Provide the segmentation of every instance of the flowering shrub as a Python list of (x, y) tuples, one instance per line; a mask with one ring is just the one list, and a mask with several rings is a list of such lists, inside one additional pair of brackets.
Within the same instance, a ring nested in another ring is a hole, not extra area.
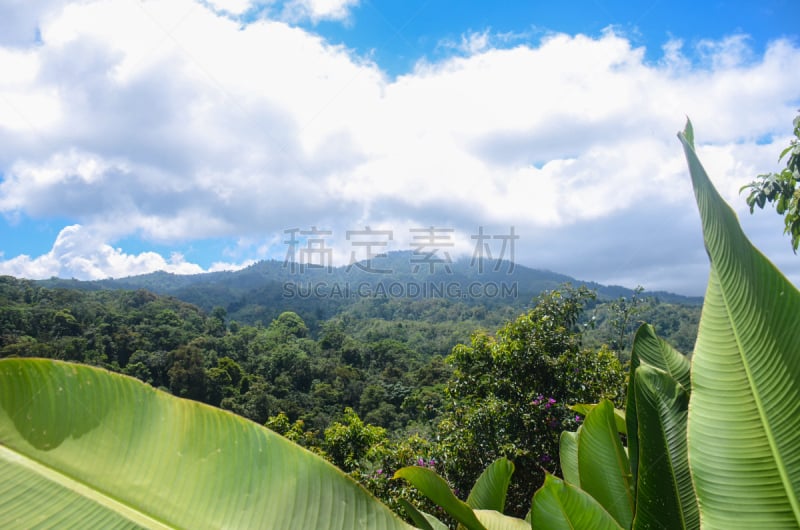
[(581, 422), (567, 404), (596, 402), (606, 397), (621, 406), (625, 380), (623, 369), (613, 352), (605, 348), (595, 351), (582, 349), (580, 332), (576, 324), (585, 304), (594, 296), (585, 288), (567, 288), (542, 295), (533, 309), (501, 328), (494, 337), (482, 332), (472, 336), (471, 346), (457, 345), (449, 359), (456, 369), (447, 388), (449, 406), (439, 427), (443, 476), (461, 492), (468, 491), (479, 475), (490, 463), (503, 456), (513, 461), (516, 469), (509, 491), (507, 505), (510, 513), (523, 518), (528, 509), (533, 492), (541, 485), (545, 471), (559, 474), (558, 447), (560, 433), (564, 430), (575, 430)]

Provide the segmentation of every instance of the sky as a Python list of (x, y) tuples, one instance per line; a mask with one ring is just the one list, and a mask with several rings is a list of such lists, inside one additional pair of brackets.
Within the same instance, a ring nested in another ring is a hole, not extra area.
[(779, 170), (778, 154), (788, 144), (800, 103), (800, 4), (796, 0), (732, 1), (672, 1), (480, 2), (441, 0), (0, 0), (0, 273), (27, 278), (117, 278), (160, 270), (184, 274), (241, 268), (263, 259), (299, 259), (302, 249), (325, 249), (335, 266), (390, 250), (411, 249), (453, 259), (490, 254), (530, 266), (597, 282), (696, 295), (704, 294), (709, 269), (686, 165), (676, 134), (691, 117), (698, 152), (712, 180), (737, 213), (749, 238), (797, 285), (800, 281), (800, 258), (793, 254), (780, 217), (771, 209), (750, 214), (740, 188), (762, 173)]

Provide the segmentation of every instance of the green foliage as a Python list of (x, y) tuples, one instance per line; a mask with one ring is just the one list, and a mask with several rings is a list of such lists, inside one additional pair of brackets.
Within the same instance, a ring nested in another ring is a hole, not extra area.
[[(610, 345), (624, 360), (629, 357), (633, 334), (642, 322), (647, 322), (659, 329), (659, 335), (673, 345), (680, 351), (691, 352), (694, 347), (702, 305), (692, 305), (669, 303), (654, 296), (640, 297), (635, 300), (630, 296), (619, 296), (616, 300), (599, 303), (589, 310), (581, 321), (584, 325), (583, 341), (586, 346), (598, 348), (604, 344)], [(617, 305), (624, 305), (629, 311), (627, 319), (616, 310)]]
[[(533, 518), (546, 528), (567, 526), (583, 516), (595, 520), (594, 526), (610, 525), (614, 528), (699, 528), (698, 508), (689, 468), (686, 435), (690, 385), (688, 360), (656, 336), (651, 326), (642, 325), (637, 333), (632, 350), (631, 372), (627, 396), (627, 414), (623, 421), (619, 421), (619, 413), (608, 400), (593, 407), (581, 407), (586, 413), (585, 421), (577, 432), (562, 432), (560, 457), (566, 483), (548, 482), (534, 497)], [(627, 433), (628, 448), (626, 453), (619, 433)]]
[(368, 458), (370, 449), (387, 440), (386, 429), (366, 424), (360, 419), (353, 409), (347, 408), (344, 413), (343, 422), (336, 422), (326, 429), (324, 434), (323, 449), (333, 463), (343, 470), (348, 472), (360, 469)]
[[(471, 491), (466, 503), (458, 498), (443, 479), (431, 469), (419, 466), (411, 466), (400, 469), (395, 474), (396, 479), (404, 479), (412, 484), (428, 498), (443, 509), (459, 523), (459, 528), (465, 528), (469, 530), (518, 530), (531, 527), (528, 522), (520, 519), (502, 515), (508, 488), (514, 469), (514, 464), (505, 458), (501, 458), (492, 463), (480, 476)], [(412, 514), (412, 519), (423, 528), (433, 528), (432, 523), (439, 523), (407, 503), (403, 503), (404, 508)]]
[(547, 474), (543, 487), (538, 490), (533, 498), (532, 527), (537, 529), (560, 530), (586, 529), (607, 530), (620, 530), (624, 528), (592, 497), (579, 488), (552, 475)]
[(610, 322), (611, 328), (613, 333), (611, 339), (611, 345), (614, 350), (622, 352), (630, 342), (629, 338), (634, 330), (638, 327), (637, 321), (637, 317), (643, 313), (647, 308), (648, 303), (646, 299), (642, 297), (643, 287), (637, 285), (630, 297), (621, 296), (608, 304), (612, 315)]
[[(541, 468), (563, 472), (565, 481), (545, 472), (543, 486), (535, 493), (530, 518), (535, 528), (790, 528), (800, 525), (799, 416), (793, 412), (800, 398), (800, 337), (792, 331), (800, 306), (800, 293), (744, 238), (735, 216), (712, 187), (693, 149), (691, 126), (680, 136), (691, 171), (712, 271), (692, 362), (656, 336), (652, 326), (639, 327), (632, 350), (625, 417), (614, 407), (623, 401), (623, 371), (611, 350), (588, 351), (581, 346), (580, 315), (593, 296), (588, 290), (565, 288), (542, 295), (532, 309), (491, 336), (477, 331), (470, 345), (456, 347), (449, 359), (455, 369), (445, 391), (445, 411), (435, 443), (421, 436), (403, 436), (363, 421), (352, 406), (320, 436), (311, 421), (336, 418), (343, 400), (363, 409), (369, 420), (407, 427), (413, 415), (442, 404), (431, 397), (448, 372), (439, 358), (427, 362), (404, 342), (384, 337), (364, 342), (351, 336), (339, 321), (326, 326), (316, 341), (299, 315), (285, 311), (268, 327), (226, 326), (223, 310), (206, 317), (193, 308), (140, 291), (116, 297), (101, 293), (86, 300), (76, 293), (32, 287), (30, 283), (0, 277), (2, 355), (40, 353), (108, 365), (195, 399), (205, 400), (263, 421), (273, 430), (335, 462), (395, 510), (404, 509), (420, 527), (441, 529), (448, 514), (467, 528), (510, 529), (529, 527), (527, 521), (502, 514), (504, 509), (521, 516)], [(262, 428), (235, 416), (161, 393), (133, 380), (88, 367), (40, 360), (0, 360), (0, 468), (5, 480), (0, 492), (15, 492), (4, 509), (21, 525), (90, 516), (102, 526), (134, 522), (148, 526), (368, 527), (403, 527), (402, 522), (332, 467)], [(566, 407), (567, 402), (598, 402), (596, 406)], [(105, 304), (115, 304), (116, 312), (103, 312)], [(175, 489), (174, 476), (187, 482)], [(304, 506), (287, 513), (284, 506)]]
[(795, 137), (791, 140), (790, 145), (781, 152), (779, 160), (787, 156), (786, 167), (778, 173), (770, 173), (758, 175), (755, 181), (742, 187), (739, 191), (750, 190), (746, 200), (752, 214), (756, 206), (763, 209), (766, 203), (774, 204), (777, 214), (784, 216), (784, 233), (790, 235), (792, 248), (795, 254), (800, 244), (800, 190), (797, 186), (800, 175), (800, 113), (793, 121), (793, 133)]
[(264, 428), (229, 413), (166, 394), (135, 380), (92, 367), (40, 359), (0, 359), (0, 489), (3, 527), (190, 528), (240, 528), (397, 529), (410, 527), (332, 465)]
[[(691, 123), (681, 136), (700, 212), (705, 243), (711, 262), (711, 273), (692, 363), (656, 336), (651, 326), (641, 326), (634, 343), (628, 397), (626, 426), (630, 467), (620, 447), (609, 402), (592, 408), (579, 432), (562, 436), (565, 476), (598, 504), (586, 503), (585, 511), (599, 517), (608, 512), (622, 528), (796, 528), (800, 523), (800, 440), (796, 435), (800, 420), (794, 412), (800, 391), (800, 339), (794, 331), (796, 314), (800, 311), (800, 292), (746, 239), (735, 215), (714, 189), (695, 153)], [(541, 502), (539, 494), (534, 499), (534, 521), (559, 516), (549, 503)], [(634, 485), (614, 492), (614, 484), (630, 484)], [(565, 499), (580, 490), (562, 490)], [(602, 466), (587, 464), (607, 462)]]
[(697, 157), (692, 142), (682, 136), (702, 220), (704, 236), (711, 263), (711, 274), (692, 364), (692, 385), (688, 424), (689, 461), (695, 485), (703, 525), (731, 528), (779, 528), (800, 526), (800, 447), (800, 417), (795, 412), (800, 395), (800, 337), (796, 332), (796, 317), (800, 310), (800, 292), (747, 240), (734, 213), (714, 189)]
[(596, 401), (607, 397), (620, 404), (623, 395), (624, 373), (613, 353), (606, 349), (593, 351), (580, 348), (581, 337), (577, 323), (585, 305), (595, 296), (585, 288), (575, 289), (568, 287), (542, 295), (531, 310), (499, 330), (496, 337), (479, 332), (472, 336), (472, 346), (456, 346), (449, 360), (456, 368), (447, 388), (449, 405), (438, 428), (444, 460), (444, 473), (459, 492), (466, 492), (487, 465), (502, 456), (514, 461), (517, 471), (509, 493), (509, 512), (522, 517), (528, 509), (531, 497), (544, 478), (544, 470), (557, 473), (559, 434), (562, 430), (576, 426), (576, 415), (568, 408), (567, 403)]

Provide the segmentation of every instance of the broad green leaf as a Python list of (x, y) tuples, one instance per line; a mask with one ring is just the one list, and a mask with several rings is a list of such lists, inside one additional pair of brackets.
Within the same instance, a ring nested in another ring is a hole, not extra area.
[(37, 359), (0, 359), (0, 485), (0, 527), (151, 528), (371, 528), (395, 529), (411, 528), (334, 466), (261, 426), (227, 412), (161, 392), (134, 379), (87, 366)]
[(412, 504), (405, 499), (399, 497), (398, 501), (417, 527), (421, 530), (448, 530), (447, 526), (432, 515), (420, 511)]
[(474, 514), (488, 530), (531, 530), (531, 524), (522, 519), (517, 518), (505, 515), (495, 510), (489, 510), (477, 509)]
[(699, 529), (699, 513), (687, 457), (686, 430), (689, 396), (682, 386), (669, 373), (646, 364), (641, 364), (635, 374), (636, 382), (635, 386), (638, 423), (638, 487), (633, 529)]
[[(653, 327), (648, 324), (643, 324), (637, 330), (632, 347), (626, 409), (627, 413), (626, 418), (628, 432), (637, 433), (638, 427), (635, 384), (636, 380), (635, 374), (640, 364), (645, 363), (658, 368), (668, 373), (689, 393), (691, 387), (690, 376), (691, 364), (687, 357), (676, 350), (665, 341), (657, 336)], [(638, 440), (636, 436), (629, 436), (628, 441), (628, 452), (632, 471), (634, 495), (637, 495), (638, 481)]]
[(409, 466), (400, 469), (395, 473), (394, 478), (403, 478), (413, 485), (424, 495), (447, 512), (450, 516), (470, 530), (487, 530), (476, 517), (471, 507), (456, 497), (448, 485), (440, 476), (430, 469), (416, 466)]
[(466, 502), (472, 509), (493, 510), (503, 513), (505, 505), (506, 495), (514, 469), (513, 463), (506, 458), (503, 457), (496, 460), (485, 469), (478, 478), (469, 495)]
[(691, 392), (691, 364), (688, 358), (655, 334), (655, 330), (651, 324), (642, 324), (637, 331), (633, 342), (631, 364), (633, 369), (643, 362), (660, 369), (666, 372), (682, 386), (687, 392)]
[[(626, 411), (620, 409), (614, 408), (614, 417), (618, 431), (623, 434), (627, 434)], [(569, 407), (569, 408), (581, 415), (586, 416), (591, 410), (597, 406), (597, 404), (576, 404)]]
[(564, 480), (576, 486), (580, 486), (580, 479), (578, 461), (578, 441), (580, 433), (580, 427), (577, 432), (563, 431), (560, 436), (559, 449), (559, 458)]
[(629, 528), (632, 522), (634, 505), (630, 469), (628, 458), (620, 440), (614, 416), (613, 406), (610, 401), (604, 400), (589, 412), (584, 421), (578, 441), (578, 457), (579, 473), (582, 489), (597, 500), (615, 519), (622, 527)]
[(714, 528), (797, 528), (800, 524), (800, 336), (797, 332), (800, 312), (800, 293), (746, 238), (733, 211), (716, 192), (696, 155), (692, 140), (691, 125), (687, 124), (687, 131), (679, 135), (688, 163), (701, 218), (705, 244), (712, 265), (692, 363), (692, 391), (689, 410), (688, 431), (689, 460), (695, 483), (703, 527)]
[(545, 478), (544, 485), (534, 494), (532, 513), (532, 529), (563, 530), (587, 529), (600, 530), (619, 530), (623, 528), (615, 520), (593, 497), (579, 488), (548, 474)]

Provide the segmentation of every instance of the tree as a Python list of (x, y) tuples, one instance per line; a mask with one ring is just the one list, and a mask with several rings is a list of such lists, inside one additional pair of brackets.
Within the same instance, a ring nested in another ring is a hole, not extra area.
[(457, 345), (449, 359), (456, 369), (447, 387), (448, 407), (439, 428), (445, 475), (460, 493), (467, 492), (487, 465), (501, 456), (514, 460), (517, 471), (509, 493), (508, 509), (523, 517), (530, 505), (531, 497), (544, 478), (543, 470), (558, 472), (557, 452), (560, 431), (577, 426), (576, 415), (566, 406), (575, 403), (595, 402), (606, 397), (620, 404), (623, 396), (624, 372), (614, 354), (606, 348), (596, 351), (583, 349), (576, 323), (587, 302), (594, 297), (594, 293), (583, 287), (576, 289), (567, 287), (541, 295), (535, 307), (498, 331), (496, 337), (480, 332), (473, 335), (471, 346)]
[(792, 247), (795, 255), (800, 244), (800, 189), (796, 186), (800, 179), (800, 112), (793, 122), (795, 138), (790, 143), (780, 154), (779, 161), (788, 155), (786, 167), (778, 173), (770, 173), (758, 175), (755, 181), (742, 187), (739, 193), (750, 188), (750, 192), (746, 200), (752, 214), (756, 205), (763, 209), (766, 203), (774, 203), (778, 214), (783, 215), (785, 224), (784, 233), (790, 235)]
[(637, 321), (636, 317), (647, 309), (646, 299), (640, 296), (644, 289), (642, 286), (637, 286), (629, 298), (622, 296), (610, 303), (609, 307), (611, 314), (610, 322), (612, 333), (612, 347), (619, 353), (621, 358), (627, 344), (630, 344), (630, 338), (636, 328)]
[(342, 470), (349, 472), (356, 470), (363, 466), (369, 458), (370, 449), (388, 440), (385, 428), (365, 424), (353, 409), (346, 407), (342, 422), (336, 422), (324, 431), (323, 448), (330, 461)]

